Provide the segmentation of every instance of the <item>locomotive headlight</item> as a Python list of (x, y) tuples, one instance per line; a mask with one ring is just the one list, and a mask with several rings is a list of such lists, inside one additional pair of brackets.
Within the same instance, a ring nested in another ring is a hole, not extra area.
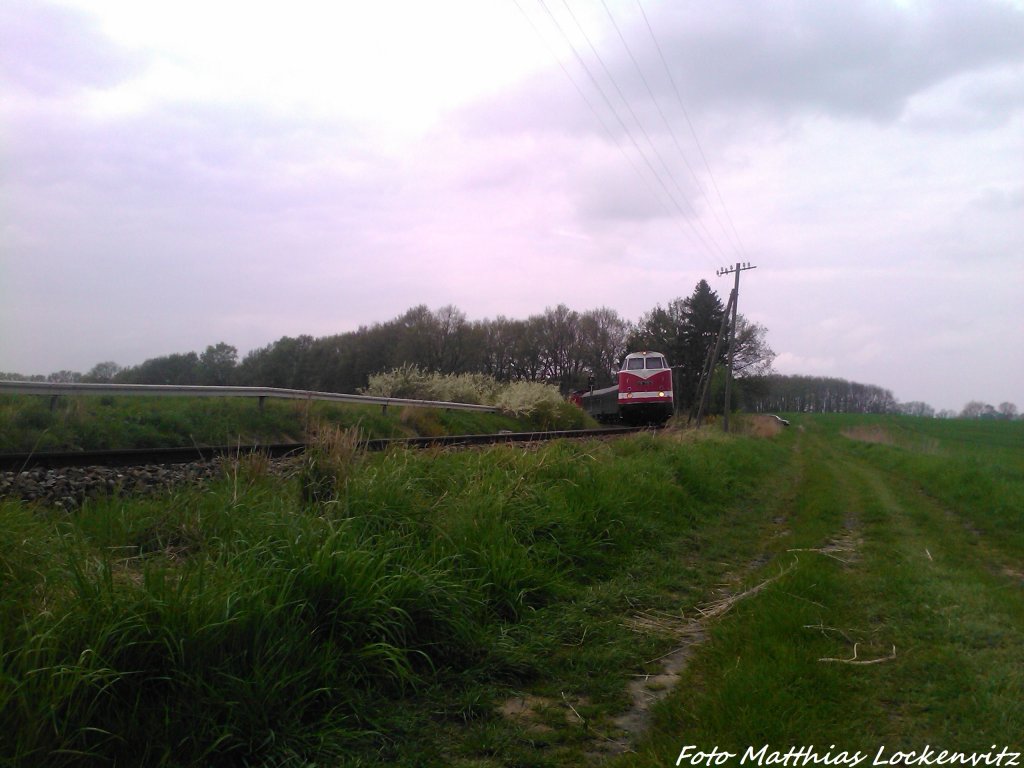
[(626, 397), (628, 399), (632, 397), (632, 392), (627, 392)]
[(665, 397), (665, 393), (663, 391), (659, 391), (658, 396), (661, 397)]

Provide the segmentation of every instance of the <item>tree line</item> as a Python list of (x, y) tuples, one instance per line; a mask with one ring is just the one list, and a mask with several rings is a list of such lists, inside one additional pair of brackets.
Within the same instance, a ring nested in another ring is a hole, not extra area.
[(898, 402), (890, 390), (878, 386), (853, 382), (839, 378), (815, 376), (770, 374), (764, 377), (759, 389), (765, 394), (748, 399), (748, 409), (758, 412), (821, 413), (859, 413), (896, 414), (932, 418), (995, 419), (1011, 420), (1019, 417), (1017, 406), (1010, 402), (1003, 402), (997, 407), (978, 401), (971, 401), (959, 412), (946, 409), (938, 411), (928, 404), (921, 401)]
[[(473, 321), (451, 304), (432, 311), (425, 305), (413, 307), (396, 318), (336, 335), (283, 337), (240, 358), (236, 347), (222, 341), (199, 352), (176, 353), (149, 359), (138, 365), (122, 367), (112, 361), (101, 362), (84, 374), (67, 370), (28, 378), (58, 382), (101, 382), (147, 384), (260, 386), (351, 393), (366, 387), (370, 376), (405, 365), (443, 374), (481, 373), (502, 381), (540, 381), (557, 385), (565, 393), (586, 388), (592, 375), (596, 388), (611, 385), (624, 354), (645, 348), (664, 352), (675, 368), (677, 400), (687, 408), (696, 396), (697, 382), (708, 351), (718, 335), (725, 309), (716, 292), (702, 279), (689, 297), (676, 298), (665, 307), (657, 306), (633, 324), (608, 307), (579, 312), (561, 304), (525, 319), (497, 318)], [(752, 383), (758, 375), (769, 372), (774, 355), (766, 340), (767, 329), (738, 316), (734, 365), (738, 378)], [(25, 378), (1, 374), (5, 378)]]
[(853, 382), (838, 378), (796, 375), (785, 376), (772, 374), (765, 377), (765, 394), (754, 401), (752, 410), (759, 412), (818, 413), (899, 413), (899, 405), (891, 391), (878, 386)]
[[(677, 405), (689, 411), (698, 398), (700, 378), (721, 329), (726, 306), (705, 280), (699, 281), (691, 294), (654, 307), (633, 324), (608, 307), (579, 312), (561, 304), (525, 319), (497, 318), (472, 321), (452, 304), (435, 310), (419, 304), (393, 319), (336, 335), (284, 337), (239, 357), (237, 348), (222, 341), (200, 352), (177, 353), (148, 359), (138, 365), (123, 367), (111, 361), (101, 362), (85, 373), (63, 370), (42, 377), (0, 373), (0, 378), (60, 382), (257, 386), (335, 392), (357, 392), (366, 387), (370, 376), (407, 365), (442, 374), (481, 373), (502, 381), (539, 381), (558, 385), (563, 393), (587, 388), (591, 375), (597, 388), (610, 385), (626, 352), (648, 349), (664, 353), (672, 364)], [(722, 410), (722, 367), (732, 351), (735, 378), (734, 406), (753, 412), (864, 413), (904, 413), (927, 416), (952, 416), (957, 414), (936, 412), (924, 403), (899, 404), (888, 389), (826, 377), (777, 375), (771, 371), (775, 355), (767, 341), (767, 328), (737, 315), (734, 349), (730, 350), (730, 329), (726, 327), (711, 393), (711, 411)], [(972, 401), (960, 415), (967, 418), (1016, 417), (1016, 406), (1007, 402), (996, 408)]]

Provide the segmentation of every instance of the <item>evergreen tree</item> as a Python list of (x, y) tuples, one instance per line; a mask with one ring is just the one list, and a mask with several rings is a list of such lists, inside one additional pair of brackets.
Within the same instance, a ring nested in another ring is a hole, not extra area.
[(724, 307), (716, 292), (712, 290), (705, 280), (700, 280), (690, 296), (673, 300), (666, 308), (658, 306), (641, 319), (629, 342), (629, 351), (652, 350), (665, 354), (674, 369), (674, 384), (677, 407), (681, 410), (688, 409), (698, 398), (699, 379), (709, 351), (714, 345), (722, 320)]

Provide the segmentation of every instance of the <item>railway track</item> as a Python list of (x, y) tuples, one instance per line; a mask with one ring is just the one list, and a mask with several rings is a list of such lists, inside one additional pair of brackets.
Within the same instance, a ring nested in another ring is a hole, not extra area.
[[(300, 443), (158, 449), (20, 454), (0, 454), (0, 499), (18, 499), (61, 507), (69, 511), (77, 508), (88, 498), (100, 495), (134, 495), (166, 491), (183, 484), (201, 483), (230, 471), (234, 459), (248, 455), (262, 455), (271, 459), (271, 472), (287, 475), (294, 466), (288, 457), (298, 457), (308, 446)], [(592, 430), (489, 434), (367, 440), (362, 444), (366, 450), (379, 451), (398, 446), (421, 448), (431, 446), (469, 446), (502, 443), (525, 443), (556, 439), (576, 439), (613, 436), (642, 431), (637, 428), (605, 428)]]
[[(87, 451), (18, 453), (0, 453), (0, 472), (17, 472), (36, 468), (55, 469), (92, 466), (119, 467), (184, 464), (213, 460), (218, 458), (259, 453), (275, 458), (300, 454), (308, 448), (308, 443), (285, 443), (218, 446), (198, 446), (167, 448)], [(533, 442), (557, 439), (579, 439), (610, 436), (645, 431), (650, 427), (606, 427), (597, 429), (536, 432), (506, 432), (494, 434), (396, 438), (374, 438), (363, 441), (362, 446), (368, 451), (379, 451), (401, 446), (414, 448), (482, 445), (504, 443)]]

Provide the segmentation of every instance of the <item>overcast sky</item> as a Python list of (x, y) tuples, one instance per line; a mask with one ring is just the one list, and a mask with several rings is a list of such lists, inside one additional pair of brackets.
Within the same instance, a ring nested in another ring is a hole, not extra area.
[(767, 327), (779, 372), (836, 376), (890, 388), (898, 399), (958, 410), (969, 400), (1024, 402), (1024, 4), (1018, 0), (922, 2), (704, 0), (394, 0), (272, 3), (0, 0), (0, 371), (86, 370), (106, 359), (125, 365), (226, 340), (244, 353), (286, 335), (327, 335), (390, 319), (415, 305), (456, 305), (472, 319), (527, 316), (563, 302), (579, 312), (607, 305), (630, 321), (707, 281), (726, 299), (733, 280), (714, 271), (741, 260), (757, 266), (741, 275), (740, 312)]

